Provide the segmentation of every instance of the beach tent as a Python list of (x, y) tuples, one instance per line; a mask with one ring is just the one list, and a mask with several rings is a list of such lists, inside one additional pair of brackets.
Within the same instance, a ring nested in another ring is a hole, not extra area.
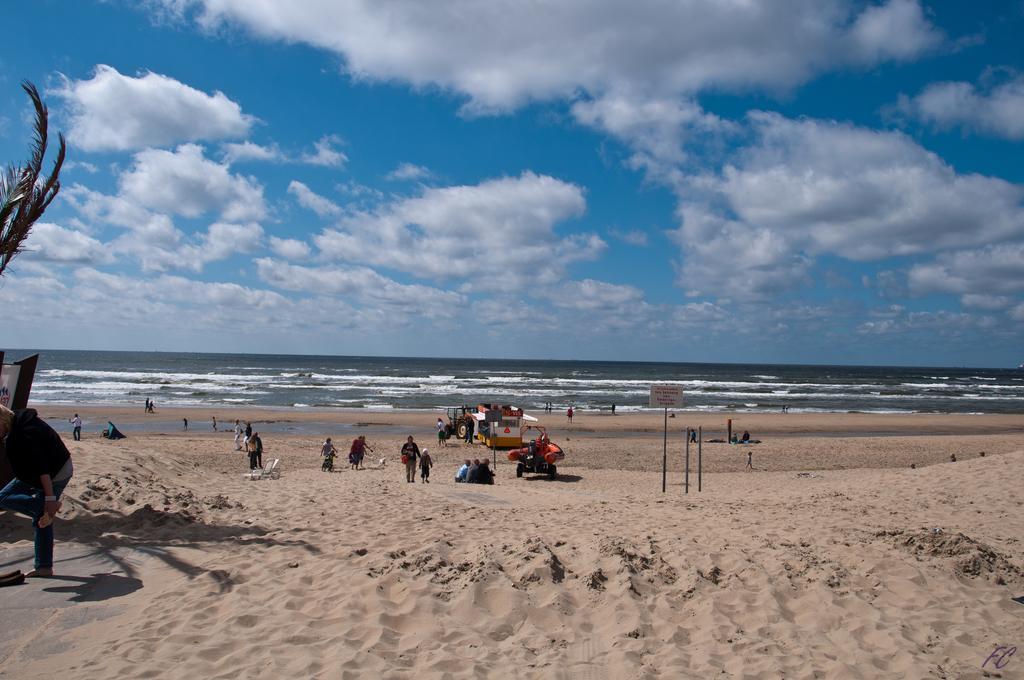
[(112, 422), (108, 421), (108, 425), (103, 433), (103, 437), (113, 440), (125, 438), (127, 437), (124, 434), (120, 432)]

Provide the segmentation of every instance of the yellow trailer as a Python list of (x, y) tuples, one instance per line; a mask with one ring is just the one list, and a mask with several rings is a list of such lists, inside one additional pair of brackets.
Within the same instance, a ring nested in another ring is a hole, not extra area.
[(502, 448), (520, 448), (523, 444), (523, 438), (522, 433), (527, 422), (538, 422), (536, 418), (525, 414), (521, 409), (511, 405), (480, 404), (476, 413), (471, 414), (477, 422), (475, 440), (483, 442), (487, 447)]

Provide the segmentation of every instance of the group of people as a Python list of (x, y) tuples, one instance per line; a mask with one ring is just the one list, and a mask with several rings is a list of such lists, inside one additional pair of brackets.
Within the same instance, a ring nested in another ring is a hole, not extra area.
[[(357, 470), (363, 469), (363, 462), (366, 451), (374, 451), (367, 443), (365, 435), (362, 435), (353, 440), (349, 454), (349, 461), (350, 469)], [(323, 459), (321, 471), (329, 472), (333, 471), (334, 465), (334, 459), (338, 456), (338, 452), (329, 436), (323, 444), (321, 450), (321, 455)]]
[(465, 459), (463, 464), (456, 473), (455, 480), (458, 483), (494, 484), (494, 473), (490, 467), (490, 461), (485, 458), (483, 459)]
[(407, 483), (414, 483), (418, 464), (421, 476), (421, 483), (429, 483), (430, 470), (433, 466), (433, 461), (429, 454), (429, 450), (424, 448), (421, 453), (418, 446), (415, 442), (413, 436), (409, 435), (401, 450), (401, 460), (405, 467)]
[(244, 451), (248, 454), (250, 467), (251, 470), (262, 468), (262, 463), (263, 443), (258, 432), (254, 432), (250, 422), (246, 422), (244, 429), (240, 421), (236, 419), (234, 427), (234, 442), (236, 451)]
[(144, 413), (155, 413), (155, 403), (151, 398), (146, 398), (145, 402)]

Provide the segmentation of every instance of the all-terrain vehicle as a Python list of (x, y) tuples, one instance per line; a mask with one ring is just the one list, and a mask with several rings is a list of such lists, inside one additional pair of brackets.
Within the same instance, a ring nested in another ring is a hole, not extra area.
[(524, 473), (546, 474), (549, 478), (554, 479), (557, 474), (556, 462), (563, 460), (565, 456), (561, 447), (551, 442), (544, 428), (540, 426), (527, 426), (523, 431), (534, 429), (538, 430), (538, 436), (534, 439), (530, 440), (528, 445), (521, 448), (510, 451), (508, 455), (509, 460), (517, 463), (516, 472), (516, 477), (522, 477)]

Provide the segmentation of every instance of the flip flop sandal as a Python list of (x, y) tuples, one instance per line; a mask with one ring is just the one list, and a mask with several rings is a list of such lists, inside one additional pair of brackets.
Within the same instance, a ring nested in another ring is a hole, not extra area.
[(0, 576), (0, 587), (19, 585), (25, 582), (25, 575), (19, 570), (1, 575)]

